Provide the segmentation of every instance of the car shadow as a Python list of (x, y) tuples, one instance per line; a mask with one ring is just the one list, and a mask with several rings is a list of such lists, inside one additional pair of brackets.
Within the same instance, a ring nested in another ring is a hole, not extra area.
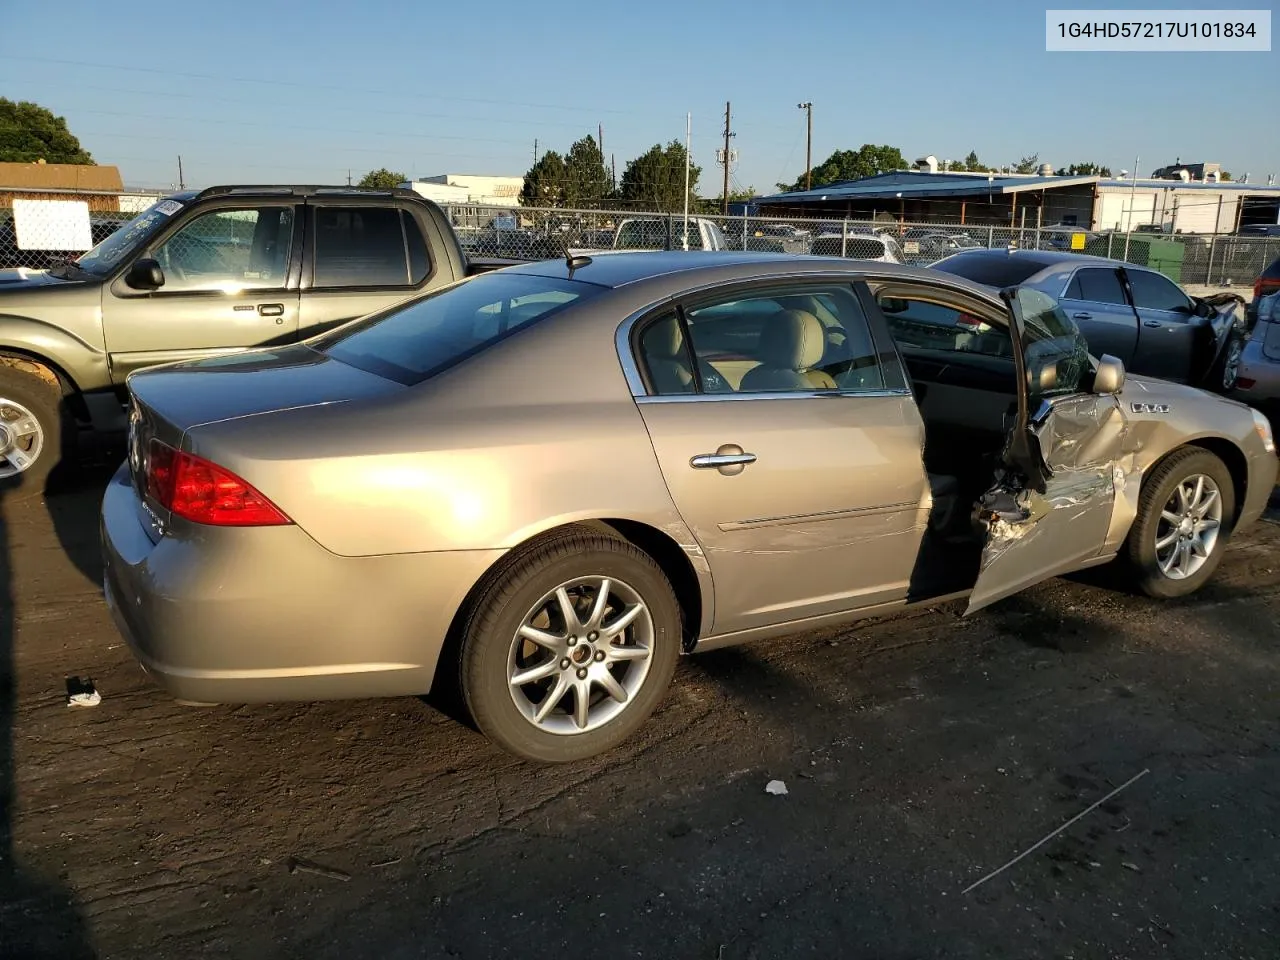
[(97, 955), (90, 942), (87, 922), (69, 889), (54, 878), (23, 868), (15, 847), (15, 812), (17, 808), (15, 734), (19, 714), (15, 600), (12, 590), (11, 536), (4, 491), (0, 491), (0, 932), (0, 953), (7, 957), (38, 958), (90, 958)]

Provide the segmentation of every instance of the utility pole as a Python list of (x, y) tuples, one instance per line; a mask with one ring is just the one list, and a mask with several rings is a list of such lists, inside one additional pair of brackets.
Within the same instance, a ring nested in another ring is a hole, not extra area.
[(797, 105), (799, 109), (807, 110), (806, 162), (806, 190), (811, 190), (811, 168), (812, 124), (812, 102), (802, 102)]
[(180, 155), (178, 157), (179, 190), (185, 189), (184, 177), (183, 174), (182, 159)]
[(533, 148), (533, 162), (535, 166), (538, 160), (538, 141), (535, 137)]
[(597, 145), (603, 157), (603, 131), (602, 124), (598, 124), (598, 136)]
[(731, 131), (731, 104), (727, 100), (725, 113), (724, 136), (724, 144), (722, 160), (724, 166), (722, 204), (722, 214), (727, 215), (728, 211), (729, 184), (731, 155), (730, 148), (730, 139), (737, 135)]
[(351, 170), (349, 167), (347, 175), (347, 185), (350, 186), (352, 185), (352, 177)]

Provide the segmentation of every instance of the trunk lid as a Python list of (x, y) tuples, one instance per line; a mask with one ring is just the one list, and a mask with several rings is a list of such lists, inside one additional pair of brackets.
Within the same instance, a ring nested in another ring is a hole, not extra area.
[(407, 390), (402, 385), (358, 369), (297, 344), (277, 350), (266, 350), (196, 361), (142, 371), (128, 378), (129, 402), (128, 462), (134, 487), (150, 515), (153, 537), (161, 534), (170, 517), (146, 491), (150, 443), (154, 439), (180, 450), (187, 431), (202, 425), (308, 407), (343, 403)]

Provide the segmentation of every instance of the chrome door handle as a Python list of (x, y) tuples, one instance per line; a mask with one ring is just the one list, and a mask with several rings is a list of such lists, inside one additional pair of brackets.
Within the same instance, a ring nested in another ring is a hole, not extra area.
[(756, 455), (748, 453), (740, 454), (704, 454), (693, 457), (690, 462), (694, 468), (703, 468), (750, 464), (756, 461)]
[(721, 474), (727, 476), (733, 476), (741, 473), (748, 464), (755, 462), (757, 458), (755, 454), (745, 452), (742, 447), (736, 444), (721, 444), (713, 454), (700, 454), (691, 458), (690, 465), (696, 469), (704, 469), (711, 468), (718, 469)]
[(1162, 326), (1161, 322), (1156, 320), (1147, 320), (1142, 323), (1146, 327), (1154, 328), (1158, 328)]
[(275, 317), (284, 315), (284, 305), (280, 303), (266, 303), (258, 305), (258, 312), (261, 316), (268, 317)]
[(1085, 312), (1078, 312), (1073, 314), (1073, 318), (1079, 320), (1084, 320), (1092, 318), (1092, 314)]

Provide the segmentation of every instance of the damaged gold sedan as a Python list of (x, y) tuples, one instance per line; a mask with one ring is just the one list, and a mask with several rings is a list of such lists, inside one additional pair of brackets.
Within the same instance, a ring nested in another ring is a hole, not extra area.
[(1232, 532), (1260, 517), (1277, 480), (1277, 457), (1268, 421), (1241, 404), (1180, 385), (1126, 375), (1119, 360), (1095, 356), (1054, 300), (1033, 289), (994, 290), (935, 270), (758, 253), (612, 253), (509, 267), (426, 295), (300, 344), (158, 369), (133, 376), (130, 457), (107, 490), (102, 513), (106, 595), (124, 637), (149, 673), (182, 700), (225, 702), (411, 695), (454, 686), (479, 729), (512, 753), (539, 761), (570, 761), (609, 749), (634, 733), (660, 702), (680, 655), (967, 595), (971, 611), (1058, 574), (1103, 564), (1157, 598), (1189, 594), (1211, 577)]

